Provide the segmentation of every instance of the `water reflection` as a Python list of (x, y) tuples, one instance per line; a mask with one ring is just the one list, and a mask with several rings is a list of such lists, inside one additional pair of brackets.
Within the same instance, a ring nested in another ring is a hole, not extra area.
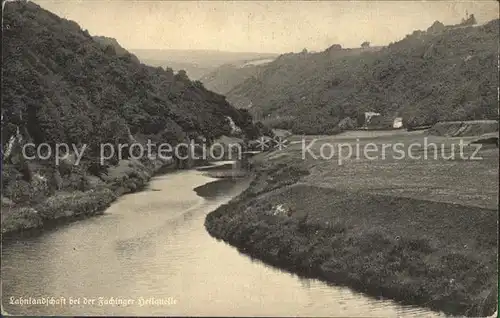
[[(147, 191), (122, 197), (106, 211), (102, 217), (82, 220), (35, 238), (22, 242), (14, 242), (4, 248), (2, 267), (3, 291), (2, 297), (5, 310), (10, 314), (25, 315), (111, 315), (266, 316), (364, 316), (393, 317), (405, 315), (429, 317), (437, 314), (425, 310), (398, 306), (391, 302), (371, 299), (344, 288), (332, 287), (315, 280), (304, 279), (253, 260), (241, 254), (234, 248), (209, 236), (204, 227), (205, 215), (247, 188), (249, 179), (215, 182), (203, 189), (204, 199), (191, 190), (214, 180), (197, 171), (183, 171), (153, 179), (150, 187), (162, 191)], [(80, 303), (52, 306), (28, 305), (21, 306), (8, 303), (10, 297), (64, 297), (66, 301), (80, 299)], [(133, 301), (133, 305), (110, 304), (109, 300), (119, 298)], [(164, 304), (161, 299), (175, 299), (176, 303)]]

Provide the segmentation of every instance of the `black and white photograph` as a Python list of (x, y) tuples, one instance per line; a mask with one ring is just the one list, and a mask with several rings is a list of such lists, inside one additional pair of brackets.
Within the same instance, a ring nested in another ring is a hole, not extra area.
[(1, 316), (242, 317), (497, 317), (499, 300), (498, 257), (499, 225), (499, 78), (500, 6), (497, 0), (374, 1), (309, 0), (2, 0), (1, 131)]

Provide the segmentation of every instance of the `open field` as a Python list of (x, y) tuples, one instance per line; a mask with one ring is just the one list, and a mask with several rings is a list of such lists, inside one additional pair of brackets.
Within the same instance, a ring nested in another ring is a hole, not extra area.
[[(369, 132), (350, 132), (334, 136), (311, 136), (290, 138), (291, 144), (285, 149), (258, 155), (252, 159), (258, 175), (248, 190), (235, 200), (207, 216), (206, 229), (214, 236), (236, 246), (250, 255), (294, 272), (350, 287), (376, 297), (384, 296), (409, 304), (416, 304), (455, 315), (478, 316), (490, 315), (495, 311), (497, 295), (498, 149), (495, 145), (484, 145), (480, 150), (474, 145), (464, 146), (460, 154), (459, 143), (467, 144), (478, 137), (457, 138), (430, 136), (422, 131), (407, 132), (403, 131)], [(382, 156), (383, 145), (392, 145), (401, 142), (401, 148), (414, 157), (399, 158), (400, 153), (387, 146)], [(351, 145), (354, 154), (358, 143), (362, 155), (347, 157), (347, 145)], [(371, 159), (364, 156), (363, 151), (368, 143), (379, 150), (370, 152)], [(316, 139), (305, 156), (303, 149)], [(332, 155), (324, 149), (333, 149), (340, 150)], [(328, 158), (321, 158), (320, 153), (322, 147)], [(473, 156), (481, 159), (469, 160)]]
[[(289, 162), (299, 158), (298, 165), (309, 171), (310, 175), (301, 181), (309, 185), (354, 191), (367, 191), (379, 194), (389, 194), (400, 196), (496, 209), (498, 198), (498, 148), (494, 145), (483, 145), (473, 157), (479, 146), (472, 145), (464, 146), (463, 158), (482, 158), (477, 160), (462, 159), (460, 155), (460, 140), (466, 145), (477, 139), (477, 136), (458, 138), (431, 136), (419, 131), (411, 132), (400, 131), (388, 132), (350, 132), (333, 137), (317, 136), (308, 136), (303, 140), (295, 140), (290, 147), (254, 159), (264, 162), (283, 161)], [(320, 149), (323, 144), (340, 145), (352, 144), (352, 158), (346, 158), (349, 152), (347, 146), (338, 146), (333, 149), (342, 149), (340, 155), (338, 150), (332, 158), (320, 158)], [(399, 156), (389, 147), (397, 143), (405, 144), (399, 148), (405, 151), (405, 160), (398, 160)], [(371, 160), (363, 155), (363, 147), (368, 143), (372, 144), (375, 151), (369, 153), (368, 157), (377, 159)], [(311, 144), (316, 139), (310, 150), (318, 159), (306, 154), (302, 161), (302, 148)], [(360, 155), (356, 156), (356, 144), (360, 145)], [(338, 156), (342, 156), (340, 165)], [(427, 152), (423, 147), (427, 145)]]

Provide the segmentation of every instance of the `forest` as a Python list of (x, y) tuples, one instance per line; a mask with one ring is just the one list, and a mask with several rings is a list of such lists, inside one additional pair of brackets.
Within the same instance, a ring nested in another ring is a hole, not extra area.
[(446, 26), (437, 21), (425, 31), (416, 30), (403, 39), (380, 49), (370, 48), (343, 48), (337, 43), (320, 53), (290, 53), (282, 55), (242, 83), (227, 93), (228, 100), (238, 107), (246, 108), (251, 105), (249, 109), (253, 115), (277, 128), (292, 129), (294, 133), (317, 134), (329, 134), (338, 132), (338, 123), (347, 117), (354, 119), (361, 113), (368, 111), (377, 112), (390, 117), (403, 117), (406, 127), (431, 125), (439, 121), (462, 120), (497, 119), (498, 53), (499, 20), (494, 20), (479, 26), (473, 26), (475, 19), (473, 15), (458, 25)]

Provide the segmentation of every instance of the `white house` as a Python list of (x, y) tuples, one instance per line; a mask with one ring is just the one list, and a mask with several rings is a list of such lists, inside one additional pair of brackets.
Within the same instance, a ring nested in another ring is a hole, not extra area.
[(403, 118), (401, 117), (396, 117), (394, 120), (393, 124), (393, 128), (402, 128), (403, 126)]

